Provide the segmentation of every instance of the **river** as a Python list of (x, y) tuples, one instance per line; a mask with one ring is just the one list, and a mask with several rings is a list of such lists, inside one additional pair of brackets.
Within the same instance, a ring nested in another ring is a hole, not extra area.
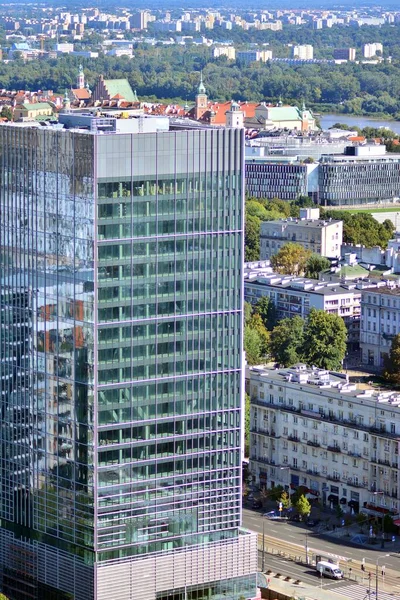
[(400, 121), (387, 121), (368, 117), (344, 115), (342, 114), (322, 114), (319, 119), (321, 124), (322, 129), (328, 129), (336, 123), (341, 123), (348, 124), (350, 129), (355, 126), (362, 128), (365, 127), (387, 127), (400, 135)]

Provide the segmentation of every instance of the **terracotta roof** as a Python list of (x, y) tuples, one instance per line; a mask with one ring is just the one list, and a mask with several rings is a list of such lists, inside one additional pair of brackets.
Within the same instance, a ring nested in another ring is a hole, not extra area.
[(90, 99), (91, 95), (88, 89), (86, 88), (76, 88), (78, 89), (73, 89), (71, 90), (75, 97), (79, 100), (86, 100)]
[(350, 141), (357, 142), (365, 142), (366, 138), (363, 136), (351, 136), (347, 139)]

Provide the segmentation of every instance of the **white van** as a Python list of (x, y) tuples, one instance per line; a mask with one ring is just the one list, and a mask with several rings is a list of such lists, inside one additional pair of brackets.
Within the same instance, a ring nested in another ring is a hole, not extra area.
[(338, 565), (325, 561), (321, 561), (316, 564), (316, 568), (319, 574), (323, 576), (335, 579), (341, 579), (345, 576)]

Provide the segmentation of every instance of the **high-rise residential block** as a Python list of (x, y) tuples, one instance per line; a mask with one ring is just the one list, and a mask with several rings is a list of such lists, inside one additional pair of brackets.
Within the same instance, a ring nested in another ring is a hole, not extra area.
[(257, 565), (256, 536), (241, 530), (242, 405), (243, 211), (243, 129), (173, 128), (165, 118), (114, 119), (64, 112), (57, 127), (15, 123), (0, 126), (0, 267), (1, 337), (0, 356), (1, 440), (0, 569), (2, 589), (11, 600), (126, 600), (142, 598), (148, 600), (254, 597)]

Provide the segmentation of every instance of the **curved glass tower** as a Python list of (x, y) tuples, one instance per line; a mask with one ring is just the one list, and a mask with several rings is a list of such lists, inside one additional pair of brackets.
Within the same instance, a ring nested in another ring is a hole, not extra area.
[(255, 593), (256, 539), (241, 529), (242, 377), (243, 131), (169, 127), (168, 120), (143, 118), (122, 120), (65, 113), (56, 128), (20, 124), (0, 126), (0, 211), (1, 308), (0, 381), (2, 415), (1, 438), (1, 496), (0, 563), (3, 591), (12, 599), (96, 599), (191, 600), (251, 597)]

